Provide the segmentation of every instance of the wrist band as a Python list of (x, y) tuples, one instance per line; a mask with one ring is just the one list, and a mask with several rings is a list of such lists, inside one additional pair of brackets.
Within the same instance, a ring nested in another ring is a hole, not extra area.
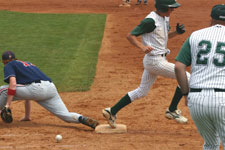
[(186, 96), (190, 93), (188, 92), (181, 95)]
[(6, 94), (11, 95), (15, 95), (16, 94), (16, 90), (8, 88), (8, 93)]

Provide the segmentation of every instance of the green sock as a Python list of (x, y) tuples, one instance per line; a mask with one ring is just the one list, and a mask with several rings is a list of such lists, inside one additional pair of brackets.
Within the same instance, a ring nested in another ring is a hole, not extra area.
[(177, 106), (182, 97), (183, 96), (179, 87), (177, 86), (176, 90), (171, 103), (169, 107), (169, 110), (172, 112), (176, 110), (177, 108)]
[(127, 93), (123, 98), (121, 98), (119, 102), (112, 107), (111, 106), (111, 111), (112, 115), (116, 115), (117, 112), (121, 109), (127, 105), (131, 103), (131, 100), (129, 96), (128, 95)]

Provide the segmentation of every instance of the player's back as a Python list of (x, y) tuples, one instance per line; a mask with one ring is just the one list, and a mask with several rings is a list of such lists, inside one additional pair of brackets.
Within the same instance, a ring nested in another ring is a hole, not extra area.
[(191, 73), (192, 73), (190, 81), (190, 87), (195, 88), (221, 88), (225, 89), (225, 85), (220, 81), (225, 81), (225, 26), (219, 25), (215, 25), (210, 27), (193, 32), (191, 36), (190, 37), (189, 41), (191, 52), (192, 62)]
[(29, 84), (35, 81), (43, 80), (46, 81), (51, 81), (51, 79), (46, 76), (40, 69), (31, 63), (30, 62), (26, 62), (19, 60), (14, 60), (10, 62), (4, 67), (4, 75), (5, 75), (4, 79), (8, 84), (9, 80), (10, 75), (11, 76), (15, 76), (18, 84)]

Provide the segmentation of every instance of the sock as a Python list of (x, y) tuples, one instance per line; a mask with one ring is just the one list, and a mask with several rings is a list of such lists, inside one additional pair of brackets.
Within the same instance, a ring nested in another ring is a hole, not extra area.
[(177, 86), (176, 90), (171, 103), (169, 107), (169, 110), (172, 112), (176, 110), (177, 108), (177, 106), (182, 97), (183, 96), (179, 87)]
[(116, 115), (117, 112), (121, 109), (127, 105), (131, 103), (131, 100), (129, 96), (128, 95), (127, 93), (123, 98), (121, 98), (119, 102), (112, 107), (111, 106), (111, 111), (112, 115)]
[(78, 119), (81, 124), (81, 122), (83, 117), (81, 115)]

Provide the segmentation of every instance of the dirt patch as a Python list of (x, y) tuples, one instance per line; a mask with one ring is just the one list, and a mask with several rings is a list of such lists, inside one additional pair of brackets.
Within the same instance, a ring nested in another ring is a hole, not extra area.
[[(10, 124), (0, 123), (0, 149), (5, 149), (66, 150), (76, 150), (80, 149), (85, 150), (151, 150), (191, 150), (197, 150), (201, 149), (203, 142), (194, 125), (189, 114), (188, 108), (184, 106), (184, 100), (179, 104), (179, 108), (183, 111), (183, 115), (187, 117), (190, 121), (185, 125), (179, 124), (172, 120), (167, 120), (164, 116), (164, 112), (169, 105), (174, 91), (176, 87), (176, 80), (158, 77), (147, 97), (136, 101), (120, 111), (118, 114), (118, 123), (127, 125), (128, 133), (124, 134), (97, 134), (87, 127), (79, 124), (77, 125), (65, 123), (48, 112), (37, 104), (32, 102), (31, 122), (20, 122), (18, 121), (24, 114), (23, 102), (14, 102), (12, 105), (13, 109), (14, 123)], [(48, 13), (107, 13), (108, 15), (101, 49), (99, 53), (99, 58), (97, 66), (97, 73), (93, 84), (90, 91), (86, 92), (64, 93), (60, 93), (69, 110), (98, 119), (100, 123), (106, 123), (101, 112), (103, 108), (111, 106), (129, 91), (135, 89), (139, 84), (143, 70), (142, 59), (144, 55), (141, 51), (130, 44), (126, 39), (126, 34), (136, 26), (150, 11), (154, 10), (154, 0), (149, 0), (148, 6), (141, 5), (139, 6), (135, 5), (136, 1), (132, 0), (130, 8), (122, 8), (118, 7), (122, 0), (22, 0), (0, 0), (0, 10), (7, 10), (27, 12)], [(176, 55), (185, 39), (195, 30), (208, 26), (210, 18), (209, 15), (213, 5), (222, 2), (219, 0), (210, 1), (206, 0), (178, 0), (182, 7), (174, 11), (169, 21), (173, 31), (177, 22), (186, 24), (187, 33), (170, 40), (168, 46), (172, 53), (167, 57), (169, 61), (173, 62)], [(58, 133), (64, 137), (61, 143), (55, 143), (55, 137)]]

